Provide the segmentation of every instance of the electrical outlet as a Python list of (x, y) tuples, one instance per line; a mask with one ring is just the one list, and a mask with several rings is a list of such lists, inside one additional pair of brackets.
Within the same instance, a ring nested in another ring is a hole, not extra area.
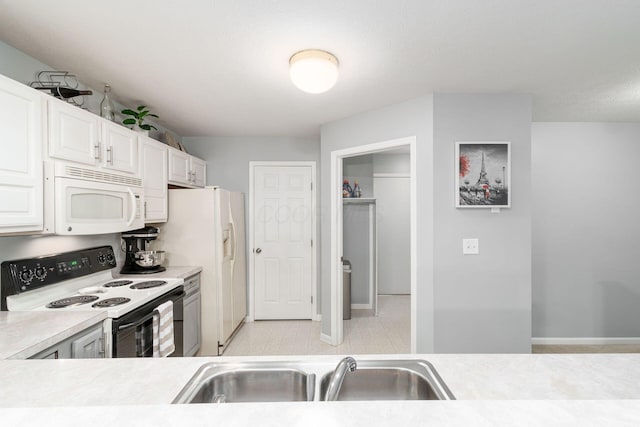
[(473, 239), (463, 239), (463, 254), (465, 254), (474, 255), (479, 254), (479, 239), (475, 238)]

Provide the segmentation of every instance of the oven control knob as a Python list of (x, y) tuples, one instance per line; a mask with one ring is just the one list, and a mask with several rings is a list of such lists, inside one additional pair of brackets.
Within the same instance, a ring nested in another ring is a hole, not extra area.
[(39, 266), (41, 267), (37, 267), (35, 271), (35, 277), (43, 281), (47, 274), (47, 271), (45, 267)]
[(107, 253), (106, 258), (107, 262), (111, 264), (114, 262), (114, 255), (111, 253)]
[(19, 273), (19, 277), (21, 281), (28, 284), (32, 279), (34, 274), (33, 273), (31, 270), (24, 270)]
[(104, 265), (106, 261), (106, 259), (105, 255), (101, 254), (99, 255), (98, 255), (97, 259), (100, 264)]

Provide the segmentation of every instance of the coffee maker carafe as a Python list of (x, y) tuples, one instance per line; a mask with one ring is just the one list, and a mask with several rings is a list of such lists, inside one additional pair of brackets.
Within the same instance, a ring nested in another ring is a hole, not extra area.
[(148, 226), (139, 229), (122, 233), (121, 236), (125, 243), (125, 262), (123, 267), (120, 272), (122, 274), (151, 274), (167, 270), (161, 265), (164, 260), (164, 251), (157, 251), (147, 250), (147, 244), (158, 237), (159, 229), (156, 227)]

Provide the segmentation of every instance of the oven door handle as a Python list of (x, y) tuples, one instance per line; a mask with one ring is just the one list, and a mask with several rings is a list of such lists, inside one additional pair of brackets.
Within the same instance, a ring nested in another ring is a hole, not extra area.
[(132, 327), (141, 325), (142, 324), (153, 317), (154, 313), (155, 310), (149, 314), (138, 320), (134, 322), (128, 323), (121, 325), (119, 325), (117, 329), (119, 332), (128, 329)]

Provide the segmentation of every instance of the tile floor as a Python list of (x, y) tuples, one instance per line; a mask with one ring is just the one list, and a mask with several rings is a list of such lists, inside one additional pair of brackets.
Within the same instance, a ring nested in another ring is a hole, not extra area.
[[(344, 321), (345, 328), (343, 345), (335, 347), (320, 341), (321, 322), (309, 321), (257, 321), (244, 324), (229, 345), (224, 354), (226, 356), (273, 355), (338, 354), (380, 354), (384, 353), (401, 354), (410, 352), (410, 296), (379, 296), (379, 314), (376, 318), (370, 310), (352, 310), (352, 319)], [(533, 345), (532, 353), (640, 353), (640, 345)]]
[(223, 354), (226, 356), (271, 355), (339, 354), (410, 353), (410, 295), (397, 296), (379, 296), (379, 316), (373, 316), (372, 310), (352, 310), (352, 320), (344, 320), (344, 342), (339, 346), (335, 347), (320, 341), (321, 322), (311, 321), (257, 321), (244, 324), (233, 339)]

